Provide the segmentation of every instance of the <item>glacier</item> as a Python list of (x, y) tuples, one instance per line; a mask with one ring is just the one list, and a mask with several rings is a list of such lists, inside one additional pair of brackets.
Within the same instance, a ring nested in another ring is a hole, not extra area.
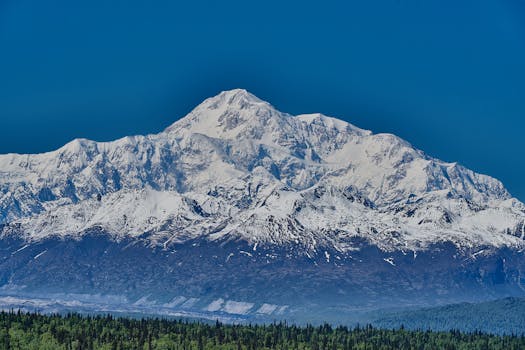
[(28, 240), (42, 239), (53, 235), (78, 236), (94, 227), (100, 227), (116, 237), (147, 235), (153, 244), (166, 244), (204, 235), (211, 240), (226, 236), (237, 236), (254, 243), (300, 242), (314, 250), (319, 243), (332, 245), (342, 251), (353, 249), (344, 242), (349, 237), (364, 237), (385, 249), (404, 247), (416, 250), (438, 241), (452, 241), (458, 244), (523, 245), (525, 206), (510, 195), (498, 180), (475, 173), (455, 163), (448, 163), (432, 158), (392, 134), (374, 134), (343, 121), (318, 114), (292, 116), (281, 112), (244, 90), (225, 91), (203, 102), (190, 113), (159, 134), (127, 137), (111, 142), (96, 142), (78, 138), (54, 152), (32, 155), (9, 154), (0, 156), (0, 222), (4, 225), (3, 234), (9, 234), (11, 226), (19, 228)]
[[(434, 291), (441, 296), (456, 289), (455, 299), (469, 298), (469, 289), (478, 284), (488, 288), (477, 297), (482, 299), (501, 294), (518, 294), (524, 291), (522, 276), (525, 229), (525, 205), (511, 196), (500, 181), (461, 166), (433, 158), (395, 135), (368, 131), (341, 120), (320, 114), (291, 115), (279, 111), (242, 88), (223, 92), (204, 101), (187, 115), (157, 134), (131, 136), (110, 142), (76, 139), (52, 152), (28, 155), (12, 154), (0, 155), (0, 245), (2, 249), (0, 283), (28, 291), (54, 288), (33, 274), (64, 271), (59, 262), (73, 266), (64, 276), (71, 274), (70, 280), (55, 281), (58, 291), (106, 293), (113, 295), (116, 289), (139, 300), (160, 286), (178, 285), (185, 272), (173, 272), (186, 259), (200, 272), (199, 263), (212, 272), (220, 264), (221, 274), (241, 274), (231, 286), (256, 283), (259, 288), (274, 288), (250, 273), (250, 264), (276, 278), (264, 265), (294, 270), (291, 286), (302, 291), (309, 279), (317, 289), (324, 283), (334, 283), (334, 293), (343, 296), (361, 295), (354, 306), (367, 300), (363, 294), (383, 298), (375, 287), (366, 292), (367, 277), (380, 285), (378, 276), (390, 273), (406, 282), (404, 288), (414, 291), (425, 288), (426, 263), (436, 264), (445, 277), (460, 271), (472, 278), (465, 287), (458, 281)], [(261, 298), (246, 291), (239, 293), (204, 285), (212, 278), (204, 275), (191, 285), (182, 284), (193, 293), (156, 293), (166, 304), (178, 294), (196, 298), (210, 306), (216, 300), (225, 300), (226, 310), (259, 310), (263, 313), (299, 301), (286, 293), (268, 292)], [(149, 286), (134, 282), (135, 287), (121, 281), (114, 286), (99, 279), (117, 278), (109, 270), (111, 262), (131, 268), (142, 260), (151, 267), (141, 267), (135, 278), (132, 269), (125, 274), (131, 281), (144, 276), (149, 268), (162, 270)], [(366, 275), (362, 282), (349, 281), (347, 274), (361, 264), (376, 264), (377, 276)], [(89, 259), (106, 259), (104, 269)], [(323, 293), (312, 293), (306, 300), (320, 299)], [(122, 253), (127, 249), (136, 251), (132, 257)], [(178, 259), (181, 249), (187, 252)]]

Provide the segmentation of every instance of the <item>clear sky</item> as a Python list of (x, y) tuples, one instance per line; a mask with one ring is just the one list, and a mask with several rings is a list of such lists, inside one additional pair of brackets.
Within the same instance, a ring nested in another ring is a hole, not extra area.
[(515, 196), (525, 201), (524, 161), (525, 107), (525, 0), (461, 0), (271, 1), (211, 1), (63, 0), (0, 0), (0, 153), (31, 153), (52, 150), (76, 137), (109, 140), (127, 135), (157, 132), (184, 115), (205, 98), (227, 89), (244, 88), (275, 105), (279, 109), (292, 114), (318, 112), (338, 117), (375, 132), (393, 132), (431, 155), (447, 161), (457, 161), (475, 170), (499, 178)]

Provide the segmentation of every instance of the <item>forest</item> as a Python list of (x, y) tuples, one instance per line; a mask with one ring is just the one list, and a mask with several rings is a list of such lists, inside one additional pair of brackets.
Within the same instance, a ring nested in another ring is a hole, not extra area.
[(131, 349), (162, 349), (195, 350), (217, 349), (232, 350), (276, 349), (313, 350), (341, 350), (360, 349), (364, 350), (413, 349), (423, 350), (434, 349), (504, 349), (509, 350), (525, 349), (525, 337), (513, 335), (500, 336), (477, 332), (464, 333), (454, 330), (445, 332), (399, 329), (379, 329), (369, 325), (350, 328), (343, 326), (336, 327), (326, 324), (319, 326), (297, 326), (284, 323), (228, 325), (219, 322), (211, 323), (184, 320), (152, 319), (137, 319), (107, 315), (101, 316), (89, 316), (76, 314), (58, 315), (45, 315), (36, 313), (10, 312), (2, 311), (0, 315), (0, 349), (33, 349), (37, 350), (56, 349), (74, 350), (79, 349), (106, 349), (110, 350)]
[(396, 328), (402, 325), (407, 329), (431, 329), (437, 331), (444, 331), (452, 329), (459, 329), (462, 331), (470, 332), (479, 331), (503, 335), (506, 334), (525, 334), (525, 298), (505, 298), (479, 303), (466, 303), (454, 304), (436, 307), (390, 312), (385, 311), (380, 314), (376, 313), (372, 316), (369, 322), (375, 326), (382, 328)]

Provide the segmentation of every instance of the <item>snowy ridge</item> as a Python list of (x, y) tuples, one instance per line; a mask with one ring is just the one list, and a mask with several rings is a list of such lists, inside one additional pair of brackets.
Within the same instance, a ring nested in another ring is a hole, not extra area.
[(159, 134), (127, 137), (111, 142), (98, 142), (78, 138), (53, 152), (31, 155), (8, 154), (0, 156), (0, 222), (2, 235), (20, 235), (29, 241), (54, 236), (80, 237), (94, 228), (101, 228), (116, 238), (139, 237), (148, 239), (152, 245), (164, 245), (202, 236), (210, 239), (241, 238), (253, 244), (297, 244), (309, 251), (325, 246), (344, 251), (352, 251), (352, 238), (362, 237), (384, 250), (407, 249), (420, 250), (432, 243), (449, 241), (461, 246), (486, 245), (524, 247), (525, 206), (510, 195), (498, 180), (474, 172), (454, 163), (447, 163), (430, 157), (394, 135), (372, 133), (337, 119), (318, 114), (292, 116), (281, 112), (244, 90), (238, 89), (224, 92), (206, 100), (187, 115)]

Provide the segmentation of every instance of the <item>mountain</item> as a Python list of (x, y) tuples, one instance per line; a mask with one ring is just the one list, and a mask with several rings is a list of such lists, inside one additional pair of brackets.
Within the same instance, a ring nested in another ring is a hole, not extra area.
[(235, 89), (208, 99), (159, 134), (127, 137), (111, 142), (96, 142), (79, 138), (52, 152), (32, 155), (9, 154), (0, 156), (0, 281), (4, 294), (69, 300), (103, 298), (104, 303), (217, 314), (309, 317), (317, 312), (323, 317), (338, 316), (342, 307), (351, 310), (384, 306), (394, 303), (426, 305), (524, 294), (525, 205), (512, 197), (499, 181), (456, 164), (434, 159), (393, 134), (375, 134), (338, 119), (316, 114), (293, 116), (282, 112), (244, 90)]

